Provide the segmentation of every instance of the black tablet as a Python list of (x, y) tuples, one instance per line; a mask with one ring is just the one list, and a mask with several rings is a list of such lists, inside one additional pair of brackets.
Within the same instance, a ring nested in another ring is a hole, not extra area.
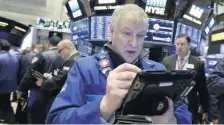
[(166, 97), (168, 97), (173, 100), (174, 104), (174, 108), (178, 107), (184, 100), (187, 96), (188, 94), (195, 85), (196, 84), (192, 81), (195, 75), (196, 75), (196, 71), (192, 70), (178, 70), (174, 71), (143, 71), (139, 72), (134, 80), (132, 85), (130, 88), (128, 93), (125, 98), (121, 107), (118, 111), (118, 115), (142, 115), (147, 116), (162, 115), (168, 108), (168, 101)]
[(45, 77), (44, 76), (44, 75), (39, 72), (32, 69), (31, 68), (32, 75), (36, 78), (40, 78), (44, 80), (47, 78)]

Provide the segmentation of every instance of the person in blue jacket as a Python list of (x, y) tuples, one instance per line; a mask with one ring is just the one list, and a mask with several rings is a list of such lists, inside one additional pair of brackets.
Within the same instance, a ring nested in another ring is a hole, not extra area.
[[(148, 18), (143, 9), (136, 5), (132, 4), (127, 4), (115, 10), (112, 16), (112, 21), (109, 30), (111, 42), (107, 43), (105, 46), (105, 53), (101, 55), (96, 55), (78, 59), (70, 70), (65, 85), (55, 99), (48, 114), (46, 121), (47, 124), (97, 124), (114, 123), (114, 115), (121, 104), (137, 73), (142, 70), (166, 70), (163, 65), (150, 60), (143, 59), (146, 55), (143, 47), (143, 43), (147, 32), (148, 22)], [(185, 104), (180, 105), (174, 112), (172, 100), (169, 99), (169, 108), (162, 116), (153, 116), (151, 117), (154, 123), (161, 123), (159, 124), (171, 123), (175, 124), (177, 123), (184, 124), (191, 123), (191, 115), (187, 108)]]
[(14, 55), (11, 55), (9, 52), (10, 48), (10, 44), (7, 40), (1, 39), (0, 40), (0, 102), (1, 100), (0, 107), (0, 117), (1, 121), (0, 122), (14, 124), (16, 123), (15, 120), (14, 114), (11, 105), (10, 98), (10, 94), (16, 90), (17, 89), (18, 77), (19, 62), (18, 58)]

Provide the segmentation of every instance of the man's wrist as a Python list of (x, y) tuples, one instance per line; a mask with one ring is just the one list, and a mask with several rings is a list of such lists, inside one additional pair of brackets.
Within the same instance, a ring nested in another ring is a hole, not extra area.
[(110, 118), (113, 114), (114, 113), (112, 109), (110, 109), (110, 108), (107, 101), (106, 97), (104, 96), (102, 100), (101, 99), (100, 108), (100, 114), (102, 118), (106, 121)]

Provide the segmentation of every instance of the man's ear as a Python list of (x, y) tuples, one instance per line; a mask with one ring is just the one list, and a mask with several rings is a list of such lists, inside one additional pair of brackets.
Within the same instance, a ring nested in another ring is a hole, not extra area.
[(109, 27), (109, 31), (110, 39), (112, 39), (114, 35), (115, 30), (113, 26), (111, 24)]
[(190, 42), (188, 48), (190, 51), (191, 47), (191, 43)]

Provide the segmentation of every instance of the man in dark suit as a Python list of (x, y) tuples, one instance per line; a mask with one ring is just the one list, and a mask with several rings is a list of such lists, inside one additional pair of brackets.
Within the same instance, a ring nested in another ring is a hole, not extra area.
[[(23, 51), (18, 57), (19, 59), (19, 71), (18, 78), (19, 80), (18, 84), (19, 84), (25, 74), (27, 69), (28, 69), (31, 64), (32, 59), (36, 56), (36, 54), (40, 53), (44, 51), (44, 46), (40, 44), (36, 44), (34, 50), (28, 49), (28, 48)], [(18, 100), (17, 102), (18, 104), (16, 110), (16, 119), (19, 124), (28, 124), (28, 118), (27, 105), (24, 104), (26, 104), (28, 92), (24, 92), (24, 93), (17, 92), (17, 96)]]
[[(43, 90), (51, 91), (55, 90), (58, 90), (58, 92), (60, 91), (61, 87), (63, 87), (65, 81), (67, 77), (67, 74), (74, 62), (76, 60), (81, 57), (79, 53), (74, 46), (74, 44), (69, 40), (62, 40), (57, 46), (59, 54), (63, 57), (66, 57), (67, 59), (63, 65), (59, 68), (57, 72), (52, 73), (53, 75), (52, 77), (52, 75), (48, 73), (44, 73), (45, 77), (47, 77), (47, 79), (45, 80), (38, 78), (38, 81), (35, 83)], [(57, 92), (55, 96), (58, 94)]]
[(60, 37), (56, 36), (53, 36), (49, 38), (49, 41), (47, 45), (49, 50), (43, 52), (38, 54), (32, 59), (30, 67), (27, 70), (21, 81), (17, 92), (26, 92), (29, 90), (30, 90), (30, 94), (28, 102), (28, 112), (30, 120), (30, 122), (28, 123), (35, 124), (43, 124), (45, 123), (45, 119), (43, 116), (45, 110), (41, 104), (42, 104), (40, 94), (41, 94), (40, 87), (39, 87), (35, 84), (37, 80), (33, 75), (32, 70), (30, 69), (32, 69), (41, 73), (52, 72), (59, 68), (64, 62), (63, 58), (58, 54), (57, 44), (61, 41)]
[(44, 80), (39, 78), (38, 79), (37, 83), (36, 81), (37, 86), (39, 86), (41, 90), (41, 95), (42, 101), (40, 101), (45, 103), (42, 105), (45, 110), (45, 118), (47, 114), (50, 109), (52, 102), (53, 104), (54, 99), (60, 91), (64, 84), (66, 79), (67, 79), (67, 74), (74, 63), (79, 57), (80, 59), (80, 55), (76, 49), (73, 43), (69, 40), (62, 40), (57, 46), (58, 50), (58, 53), (63, 57), (67, 57), (67, 59), (63, 65), (57, 70), (59, 71), (50, 74), (48, 73), (44, 73), (44, 74), (47, 79)]
[(216, 64), (215, 69), (209, 74), (207, 82), (207, 86), (209, 91), (210, 96), (209, 103), (209, 113), (208, 111), (209, 118), (213, 123), (214, 124), (224, 124), (224, 59), (221, 61), (217, 63), (219, 64)]
[(197, 75), (195, 76), (194, 80), (196, 83), (196, 85), (189, 94), (188, 99), (188, 103), (189, 109), (192, 114), (192, 122), (193, 124), (197, 124), (198, 123), (200, 119), (198, 114), (198, 110), (199, 106), (197, 93), (199, 93), (200, 102), (202, 106), (203, 110), (203, 113), (202, 120), (207, 120), (208, 106), (208, 100), (209, 96), (208, 94), (208, 90), (206, 86), (206, 81), (204, 69), (204, 62), (198, 59), (198, 58), (191, 55), (190, 54), (191, 42), (190, 37), (184, 34), (180, 34), (182, 35), (177, 36), (176, 43), (176, 51), (177, 55), (175, 55), (164, 58), (162, 62), (168, 70), (184, 70), (193, 69), (197, 71)]

